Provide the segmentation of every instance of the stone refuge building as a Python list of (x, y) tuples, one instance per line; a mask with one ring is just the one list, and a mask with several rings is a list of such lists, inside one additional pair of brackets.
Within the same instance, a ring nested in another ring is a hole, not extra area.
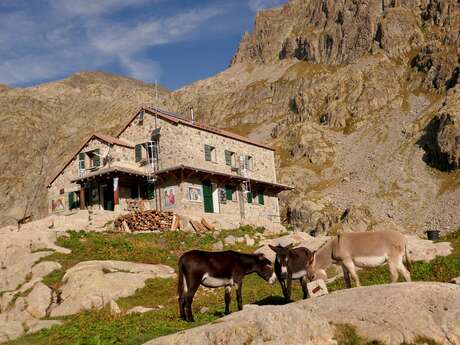
[(292, 188), (276, 182), (274, 150), (268, 146), (230, 132), (207, 126), (160, 109), (144, 106), (132, 116), (116, 137), (96, 133), (86, 140), (49, 182), (48, 187), (49, 213), (88, 208), (121, 211), (130, 211), (140, 209), (150, 209), (171, 210), (183, 217), (192, 219), (201, 217), (221, 227), (234, 227), (244, 223), (269, 227), (280, 223), (278, 193)]

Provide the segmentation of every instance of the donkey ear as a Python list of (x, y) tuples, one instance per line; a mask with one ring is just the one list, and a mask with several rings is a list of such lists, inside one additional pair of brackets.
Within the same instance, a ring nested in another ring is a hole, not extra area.
[(312, 264), (313, 266), (316, 260), (317, 251), (313, 251), (308, 258), (308, 265), (312, 266)]
[(278, 247), (274, 246), (270, 244), (269, 243), (269, 248), (275, 252), (279, 251), (278, 250)]

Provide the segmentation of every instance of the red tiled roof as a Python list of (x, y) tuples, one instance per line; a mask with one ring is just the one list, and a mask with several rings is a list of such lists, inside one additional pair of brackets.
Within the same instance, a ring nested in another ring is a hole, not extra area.
[(134, 145), (127, 142), (121, 139), (117, 138), (104, 134), (99, 133), (95, 133), (91, 138), (96, 137), (110, 144), (115, 145), (122, 146), (130, 148), (134, 148)]
[(133, 115), (122, 129), (116, 136), (120, 136), (138, 115), (141, 111), (145, 111), (152, 114), (156, 115), (163, 119), (168, 120), (177, 124), (178, 123), (210, 132), (216, 134), (220, 135), (256, 146), (274, 151), (274, 149), (269, 146), (243, 136), (228, 131), (213, 127), (200, 123), (186, 119), (177, 114), (165, 111), (161, 109), (149, 106), (141, 106)]

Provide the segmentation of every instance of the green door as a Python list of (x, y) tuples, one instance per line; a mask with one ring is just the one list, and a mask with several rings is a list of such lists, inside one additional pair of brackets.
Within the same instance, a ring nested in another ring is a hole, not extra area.
[(204, 211), (207, 213), (212, 213), (214, 212), (213, 205), (212, 190), (212, 186), (210, 182), (203, 182), (203, 191)]

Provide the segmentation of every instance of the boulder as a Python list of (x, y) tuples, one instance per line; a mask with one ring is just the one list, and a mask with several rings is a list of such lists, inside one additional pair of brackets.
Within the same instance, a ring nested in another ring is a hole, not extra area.
[(0, 343), (15, 339), (23, 335), (24, 333), (24, 329), (21, 322), (17, 321), (9, 322), (0, 320)]
[(171, 335), (152, 340), (144, 345), (171, 345), (188, 343), (188, 345), (235, 344), (249, 343), (254, 344), (313, 344), (317, 345), (336, 344), (335, 336), (335, 324), (347, 324), (356, 327), (358, 334), (367, 339), (380, 341), (388, 345), (396, 345), (413, 342), (417, 337), (427, 337), (440, 344), (460, 344), (460, 287), (452, 284), (428, 282), (413, 282), (371, 286), (343, 290), (320, 297), (304, 300), (281, 306), (244, 306), (243, 312), (235, 312), (214, 323), (190, 329)]
[(234, 236), (230, 235), (224, 238), (224, 243), (227, 245), (232, 245), (236, 244), (236, 238)]
[(113, 300), (131, 295), (138, 289), (144, 287), (146, 279), (159, 278), (171, 278), (175, 277), (174, 271), (171, 267), (164, 265), (154, 265), (138, 263), (108, 260), (110, 261), (91, 261), (81, 262), (68, 270), (63, 278), (63, 285), (61, 289), (61, 303), (52, 305), (50, 314), (52, 317), (69, 315), (77, 313), (84, 310), (96, 309), (100, 309)]
[(127, 314), (142, 314), (151, 311), (156, 309), (154, 308), (149, 308), (141, 306), (137, 306), (132, 308), (127, 311)]
[(32, 277), (35, 278), (42, 278), (49, 274), (50, 273), (61, 268), (62, 267), (59, 263), (50, 261), (43, 261), (33, 266), (32, 271)]
[(222, 251), (224, 247), (223, 243), (221, 242), (223, 241), (219, 241), (215, 243), (213, 243), (212, 248), (213, 251)]
[(455, 284), (460, 285), (460, 277), (456, 277), (456, 278), (451, 279), (450, 283), (451, 283)]
[(27, 307), (26, 311), (34, 317), (39, 319), (46, 316), (47, 310), (51, 303), (52, 299), (52, 291), (49, 287), (42, 283), (38, 282), (33, 289), (26, 298)]
[(111, 300), (109, 304), (110, 307), (110, 311), (112, 315), (119, 314), (121, 313), (121, 309), (120, 308), (116, 302), (117, 301)]

